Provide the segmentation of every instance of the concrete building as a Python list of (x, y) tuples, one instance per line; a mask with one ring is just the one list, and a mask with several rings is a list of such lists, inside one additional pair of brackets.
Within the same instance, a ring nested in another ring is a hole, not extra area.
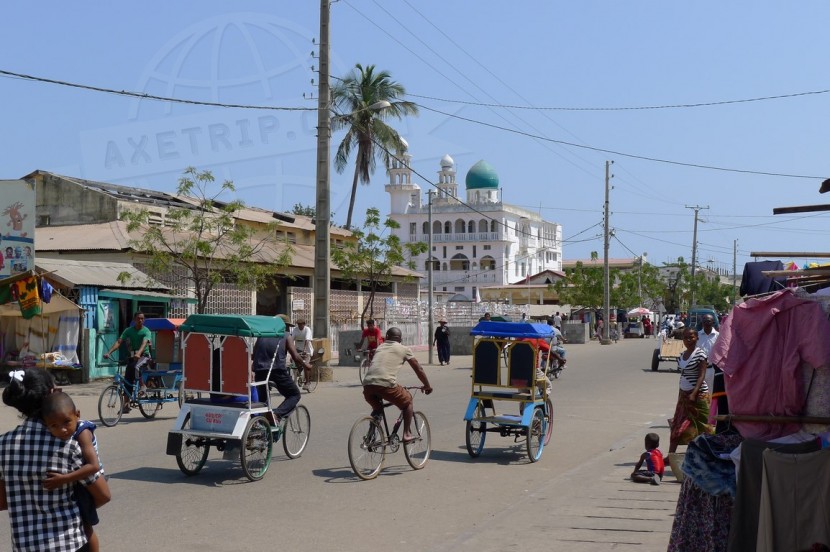
[(433, 268), (433, 290), (438, 301), (460, 294), (471, 300), (481, 299), (481, 288), (503, 286), (526, 280), (530, 276), (547, 270), (562, 271), (562, 225), (544, 220), (538, 213), (503, 202), (499, 176), (491, 166), (482, 160), (473, 165), (466, 174), (464, 195), (459, 195), (455, 163), (448, 154), (441, 159), (438, 180), (432, 195), (432, 224), (429, 223), (429, 195), (423, 195), (420, 187), (412, 181), (411, 157), (407, 151), (393, 158), (388, 169), (389, 180), (385, 187), (390, 196), (390, 217), (401, 225), (395, 232), (402, 241), (421, 241), (427, 243), (432, 234), (433, 250), (416, 258), (416, 266), (425, 273), (421, 281), (422, 293), (427, 290), (427, 273), (430, 261)]

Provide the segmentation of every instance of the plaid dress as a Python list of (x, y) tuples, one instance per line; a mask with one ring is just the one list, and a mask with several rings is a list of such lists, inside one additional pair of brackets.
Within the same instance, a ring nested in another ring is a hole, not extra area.
[[(12, 533), (12, 550), (22, 552), (52, 550), (60, 552), (75, 552), (87, 543), (77, 507), (73, 498), (72, 484), (53, 491), (43, 489), (42, 483), (47, 471), (66, 473), (79, 469), (83, 464), (79, 444), (73, 439), (63, 441), (52, 436), (39, 420), (27, 419), (23, 424), (0, 437), (0, 477), (5, 487)], [(96, 479), (97, 473), (82, 483), (87, 485)]]

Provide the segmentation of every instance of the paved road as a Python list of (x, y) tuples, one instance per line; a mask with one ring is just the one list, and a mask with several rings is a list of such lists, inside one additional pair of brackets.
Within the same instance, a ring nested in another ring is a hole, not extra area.
[[(335, 368), (335, 382), (321, 384), (316, 393), (302, 397), (312, 416), (312, 437), (303, 457), (288, 461), (278, 443), (270, 469), (261, 482), (247, 482), (237, 461), (225, 461), (212, 449), (204, 471), (188, 479), (178, 470), (174, 457), (165, 455), (166, 435), (179, 409), (173, 404), (164, 407), (156, 420), (145, 420), (135, 410), (114, 428), (99, 428), (98, 436), (114, 499), (100, 511), (102, 521), (97, 530), (105, 550), (128, 552), (149, 550), (210, 551), (270, 550), (276, 546), (297, 551), (323, 550), (445, 551), (454, 550), (497, 551), (539, 546), (556, 550), (582, 551), (627, 550), (648, 552), (666, 549), (679, 486), (669, 472), (662, 486), (636, 484), (626, 480), (642, 450), (643, 435), (651, 430), (659, 433), (666, 450), (669, 435), (665, 421), (675, 407), (677, 374), (649, 371), (653, 341), (634, 339), (607, 346), (594, 343), (569, 346), (569, 367), (554, 385), (555, 418), (553, 439), (538, 463), (528, 463), (522, 444), (488, 434), (483, 456), (472, 460), (465, 450), (463, 413), (469, 397), (471, 357), (455, 357), (450, 366), (427, 368), (436, 393), (416, 398), (416, 407), (428, 415), (432, 429), (434, 456), (423, 471), (411, 471), (401, 452), (390, 457), (382, 474), (375, 481), (358, 481), (349, 468), (346, 444), (352, 422), (367, 411), (358, 385), (356, 368)], [(97, 421), (97, 397), (104, 384), (96, 383), (65, 388), (76, 400), (83, 415)], [(6, 431), (19, 423), (12, 408), (1, 406), (0, 431)], [(0, 542), (9, 542), (7, 514), (0, 512)], [(404, 383), (417, 383), (413, 373), (405, 367)], [(417, 353), (425, 362), (427, 352)]]

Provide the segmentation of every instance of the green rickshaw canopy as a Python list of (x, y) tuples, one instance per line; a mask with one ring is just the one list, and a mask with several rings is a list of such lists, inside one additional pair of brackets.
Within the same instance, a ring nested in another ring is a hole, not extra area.
[(277, 317), (250, 315), (221, 315), (195, 314), (189, 316), (179, 328), (179, 331), (218, 335), (230, 335), (244, 337), (282, 337), (286, 328), (282, 319)]

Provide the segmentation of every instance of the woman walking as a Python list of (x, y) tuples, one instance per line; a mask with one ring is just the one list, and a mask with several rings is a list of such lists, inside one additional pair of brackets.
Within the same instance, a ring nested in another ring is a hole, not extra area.
[(435, 329), (433, 345), (437, 347), (439, 362), (442, 367), (445, 363), (449, 365), (450, 358), (450, 342), (449, 340), (450, 332), (447, 326), (447, 320), (443, 318), (439, 320), (439, 327)]
[(710, 434), (714, 432), (708, 422), (710, 399), (709, 389), (704, 378), (707, 366), (707, 357), (705, 351), (697, 346), (698, 335), (694, 328), (688, 327), (683, 330), (683, 341), (686, 349), (678, 359), (678, 366), (681, 372), (679, 386), (679, 393), (675, 413), (673, 419), (669, 420), (670, 428), (670, 442), (669, 453), (674, 453), (679, 445), (686, 445), (699, 435), (705, 433)]

